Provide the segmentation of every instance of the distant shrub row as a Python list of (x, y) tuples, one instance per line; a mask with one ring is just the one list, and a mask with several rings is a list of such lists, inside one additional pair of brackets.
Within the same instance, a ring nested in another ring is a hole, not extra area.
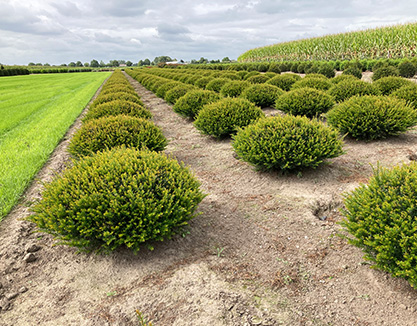
[(25, 75), (26, 75), (30, 74), (29, 70), (25, 68), (12, 68), (8, 67), (0, 66), (0, 77), (5, 76)]

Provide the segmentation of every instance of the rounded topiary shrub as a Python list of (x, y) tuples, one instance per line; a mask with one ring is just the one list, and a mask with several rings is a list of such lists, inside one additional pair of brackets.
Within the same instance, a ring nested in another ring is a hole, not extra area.
[(324, 76), (323, 75), (324, 78), (315, 77), (309, 78), (302, 78), (304, 79), (298, 81), (292, 85), (291, 89), (304, 88), (308, 87), (320, 90), (328, 90), (331, 86), (332, 88), (332, 83)]
[(329, 78), (324, 75), (319, 73), (310, 73), (305, 75), (304, 79), (315, 78), (319, 78), (327, 80)]
[(83, 120), (84, 121), (100, 118), (106, 116), (114, 116), (122, 114), (135, 117), (140, 118), (150, 119), (152, 116), (149, 110), (138, 104), (133, 102), (118, 100), (114, 100), (114, 101), (103, 103), (90, 108)]
[(374, 82), (373, 85), (380, 90), (382, 95), (388, 95), (392, 93), (394, 91), (404, 86), (410, 85), (414, 85), (414, 83), (408, 80), (401, 77), (398, 77), (391, 76), (387, 77), (383, 77)]
[(375, 81), (381, 78), (391, 76), (399, 76), (399, 73), (398, 68), (392, 66), (386, 65), (383, 66), (375, 70), (373, 76), (372, 75), (372, 80)]
[(398, 69), (400, 74), (400, 76), (407, 78), (411, 78), (417, 74), (417, 66), (415, 66), (412, 62), (408, 60), (405, 60), (398, 65)]
[(214, 78), (216, 79), (212, 79), (206, 86), (206, 89), (212, 91), (219, 93), (221, 89), (226, 83), (230, 82), (230, 79), (224, 78)]
[(202, 133), (214, 136), (219, 138), (224, 137), (236, 132), (237, 128), (246, 126), (260, 118), (264, 117), (264, 114), (261, 109), (245, 99), (237, 98), (223, 98), (225, 99), (204, 106), (200, 111), (194, 123), (197, 129), (199, 129)]
[(303, 115), (311, 118), (326, 112), (333, 107), (335, 103), (333, 98), (329, 95), (322, 91), (316, 89), (310, 88), (299, 88), (283, 94), (277, 100), (275, 104), (275, 108), (287, 113), (294, 115)]
[(272, 62), (271, 62), (269, 66), (268, 72), (273, 72), (279, 74), (281, 73), (280, 65), (278, 63)]
[(205, 89), (207, 84), (212, 80), (214, 79), (211, 77), (202, 77), (198, 79), (194, 84), (196, 87), (200, 88)]
[(205, 105), (220, 100), (220, 95), (212, 91), (204, 90), (195, 90), (189, 92), (183, 96), (178, 99), (173, 107), (173, 109), (175, 112), (187, 117), (194, 118), (202, 108)]
[(305, 117), (288, 115), (286, 116), (279, 116), (262, 119), (256, 123), (239, 130), (234, 137), (233, 147), (238, 156), (245, 161), (263, 169), (292, 170), (298, 170), (304, 168), (315, 168), (319, 165), (326, 159), (336, 157), (343, 154), (342, 145), (342, 141), (337, 131), (327, 126), (316, 120), (310, 120)]
[(179, 85), (170, 90), (166, 92), (165, 97), (164, 96), (165, 101), (171, 104), (175, 104), (175, 103), (178, 99), (186, 94), (186, 93), (196, 89), (192, 86), (186, 85)]
[(118, 92), (114, 93), (102, 95), (99, 95), (94, 101), (91, 107), (104, 103), (109, 102), (116, 100), (120, 100), (133, 102), (143, 106), (144, 105), (137, 94), (131, 94), (123, 92)]
[(356, 96), (336, 106), (327, 113), (327, 122), (331, 125), (354, 138), (359, 139), (371, 140), (384, 138), (404, 132), (417, 123), (417, 112), (403, 100), (384, 96)]
[(172, 82), (168, 82), (160, 86), (156, 92), (155, 95), (160, 98), (164, 98), (166, 94), (166, 92), (172, 89), (177, 86), (184, 85), (183, 83), (175, 81), (170, 81)]
[(131, 87), (129, 87), (122, 85), (115, 85), (115, 86), (104, 88), (104, 86), (99, 95), (104, 95), (114, 93), (123, 92), (127, 93), (136, 94), (135, 90)]
[(296, 81), (301, 80), (301, 77), (297, 75), (293, 74), (286, 73), (286, 74), (279, 75), (268, 80), (266, 83), (267, 84), (273, 85), (278, 87), (284, 90), (284, 91), (288, 91), (292, 88), (291, 87)]
[(359, 80), (358, 78), (352, 75), (348, 75), (342, 74), (343, 75), (339, 75), (329, 80), (333, 83), (331, 84), (337, 84), (343, 81), (350, 80)]
[(318, 70), (318, 74), (321, 74), (327, 77), (327, 78), (331, 78), (335, 77), (335, 72), (334, 67), (330, 64), (323, 64)]
[(364, 81), (358, 80), (346, 80), (340, 82), (333, 86), (328, 90), (328, 94), (330, 94), (334, 98), (336, 102), (342, 102), (356, 95), (380, 95), (380, 91), (376, 87), (371, 84)]
[(66, 170), (49, 184), (45, 185), (41, 201), (34, 206), (32, 215), (28, 219), (36, 224), (40, 230), (52, 234), (60, 243), (77, 247), (87, 251), (111, 251), (121, 247), (127, 247), (136, 252), (146, 242), (151, 249), (153, 241), (160, 241), (169, 238), (194, 217), (195, 209), (204, 196), (199, 189), (200, 184), (188, 169), (178, 162), (159, 153), (125, 148), (117, 148), (110, 151), (105, 151), (79, 161), (72, 167)]
[(141, 149), (146, 147), (150, 150), (157, 151), (161, 151), (165, 148), (167, 141), (162, 132), (154, 123), (146, 119), (138, 118), (122, 115), (98, 118), (91, 120), (83, 124), (81, 128), (74, 134), (69, 146), (69, 152), (76, 157), (80, 157), (90, 155), (100, 151), (123, 145), (129, 147)]
[(412, 162), (408, 165), (397, 166), (391, 169), (378, 167), (374, 170), (374, 174), (370, 179), (368, 184), (363, 184), (345, 196), (343, 213), (346, 217), (342, 223), (353, 237), (349, 240), (351, 244), (363, 249), (365, 253), (365, 259), (374, 263), (373, 267), (388, 272), (393, 276), (406, 279), (412, 287), (417, 288), (417, 243), (416, 239), (417, 221), (417, 163)]
[(252, 76), (246, 79), (246, 80), (252, 84), (261, 84), (266, 82), (271, 78), (264, 74), (262, 75), (260, 75)]
[(417, 109), (417, 85), (415, 84), (411, 84), (413, 85), (404, 86), (393, 92), (390, 96), (405, 100), (408, 104)]
[(244, 90), (245, 89), (253, 85), (246, 81), (231, 81), (225, 84), (224, 84), (220, 91), (220, 95), (227, 97), (239, 97)]
[(359, 79), (363, 78), (362, 77), (362, 72), (358, 67), (354, 66), (349, 66), (343, 71), (343, 75), (347, 75), (348, 76), (350, 75), (355, 77)]
[(249, 87), (244, 90), (241, 96), (246, 99), (258, 106), (263, 107), (268, 107), (273, 105), (279, 96), (285, 93), (283, 90), (275, 86), (266, 84), (260, 84), (254, 85)]
[(245, 75), (243, 79), (246, 80), (254, 76), (259, 76), (261, 75), (260, 72), (256, 71), (251, 71), (249, 72)]

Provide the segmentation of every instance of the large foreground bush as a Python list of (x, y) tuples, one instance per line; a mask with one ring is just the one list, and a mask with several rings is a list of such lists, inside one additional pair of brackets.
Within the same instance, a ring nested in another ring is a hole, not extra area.
[(393, 92), (390, 96), (405, 100), (407, 103), (417, 109), (417, 87), (416, 83), (411, 85), (402, 87)]
[(340, 82), (331, 87), (328, 92), (334, 98), (336, 102), (342, 102), (356, 95), (380, 95), (380, 91), (373, 85), (365, 81), (348, 79)]
[(405, 131), (417, 123), (417, 112), (403, 100), (384, 96), (356, 96), (338, 105), (327, 113), (327, 119), (328, 123), (338, 129), (343, 133), (348, 133), (352, 138), (371, 140), (385, 138), (391, 135), (396, 135)]
[(325, 159), (339, 156), (343, 153), (342, 146), (342, 141), (339, 137), (338, 132), (316, 120), (310, 120), (305, 117), (287, 115), (282, 117), (278, 116), (259, 120), (258, 122), (238, 131), (234, 137), (233, 147), (239, 157), (248, 162), (256, 166), (264, 169), (291, 170), (298, 170), (304, 168), (315, 168), (322, 163)]
[(246, 99), (258, 106), (262, 108), (274, 105), (278, 97), (285, 93), (283, 90), (278, 87), (273, 85), (263, 84), (258, 84), (249, 87), (244, 90), (241, 96)]
[(361, 185), (345, 197), (345, 208), (343, 212), (346, 218), (342, 223), (353, 236), (350, 240), (351, 243), (363, 249), (366, 254), (364, 258), (374, 263), (373, 267), (390, 273), (395, 277), (405, 278), (413, 287), (417, 287), (417, 163), (413, 162), (408, 165), (399, 166), (389, 169), (379, 167), (374, 170), (374, 174), (367, 185)]
[(161, 151), (165, 148), (167, 141), (162, 132), (154, 123), (146, 119), (138, 118), (122, 115), (98, 118), (91, 120), (83, 124), (81, 128), (75, 133), (70, 143), (69, 150), (72, 155), (79, 157), (87, 155), (91, 155), (99, 151), (123, 145), (138, 149), (145, 148), (156, 151)]
[(194, 123), (197, 129), (198, 129), (205, 134), (211, 135), (217, 137), (224, 137), (236, 132), (237, 128), (246, 126), (264, 116), (264, 114), (261, 109), (245, 99), (226, 98), (221, 100), (204, 106), (200, 111)]
[(186, 167), (160, 153), (123, 148), (119, 148), (109, 151), (101, 152), (78, 162), (49, 184), (46, 185), (42, 195), (42, 200), (33, 207), (34, 214), (28, 218), (37, 224), (40, 230), (51, 234), (62, 243), (86, 250), (98, 250), (111, 251), (123, 246), (138, 252), (142, 243), (147, 243), (151, 246), (153, 241), (161, 241), (172, 236), (180, 228), (193, 218), (195, 209), (204, 196), (199, 189), (199, 183)]

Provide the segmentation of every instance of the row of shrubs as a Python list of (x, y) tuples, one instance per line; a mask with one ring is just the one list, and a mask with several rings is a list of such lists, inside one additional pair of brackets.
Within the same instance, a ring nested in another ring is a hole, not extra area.
[(9, 76), (22, 75), (26, 75), (30, 74), (29, 70), (25, 68), (10, 68), (2, 66), (0, 66), (0, 77), (3, 76)]
[(151, 120), (151, 113), (144, 106), (141, 100), (122, 72), (116, 70), (105, 84), (83, 119), (83, 126), (75, 133), (68, 148), (75, 160), (73, 166), (67, 169), (52, 182), (45, 187), (41, 201), (33, 207), (34, 214), (29, 218), (43, 231), (51, 234), (62, 243), (87, 251), (111, 251), (121, 247), (127, 247), (137, 252), (144, 243), (151, 249), (154, 242), (169, 238), (183, 227), (195, 214), (196, 207), (204, 196), (199, 189), (200, 184), (189, 170), (182, 164), (160, 152), (166, 148), (167, 141), (162, 132)]
[[(221, 99), (218, 93), (206, 90), (192, 90), (178, 99), (173, 108), (178, 113), (195, 118), (195, 126), (205, 133), (217, 136), (232, 134), (234, 150), (240, 158), (261, 169), (295, 170), (308, 167), (315, 168), (325, 160), (343, 154), (343, 143), (338, 130), (318, 120), (291, 114), (306, 102), (322, 108), (331, 108), (335, 102), (323, 90), (302, 87), (286, 93), (282, 90), (278, 99), (283, 107), (287, 106), (288, 115), (265, 118), (261, 110), (245, 99), (229, 97)], [(406, 278), (413, 287), (417, 287), (417, 267), (415, 231), (417, 227), (415, 210), (417, 187), (417, 163), (388, 170), (377, 168), (368, 185), (363, 185), (351, 193), (346, 195), (344, 212), (346, 219), (342, 222), (351, 235), (350, 242), (366, 251), (366, 259), (375, 263), (374, 267), (390, 272), (393, 276)], [(388, 80), (381, 79), (378, 95), (369, 95), (355, 96), (339, 104), (327, 114), (329, 124), (337, 127), (341, 130), (359, 138), (374, 139), (401, 132), (417, 122), (417, 112), (398, 98), (379, 95), (389, 93), (387, 84), (399, 84), (394, 88), (413, 87), (398, 79)], [(353, 81), (353, 78), (340, 78), (333, 84), (343, 84), (343, 79)], [(151, 80), (159, 77), (147, 77), (147, 85), (151, 84)], [(361, 134), (356, 134), (357, 130), (363, 130)], [(154, 86), (154, 90), (158, 91), (159, 86)]]
[(350, 61), (344, 60), (346, 61), (294, 61), (272, 62), (235, 63), (227, 64), (209, 64), (205, 65), (197, 64), (174, 66), (167, 65), (163, 68), (174, 69), (181, 69), (185, 70), (192, 69), (215, 70), (240, 71), (245, 71), (274, 72), (278, 73), (283, 72), (306, 73), (315, 73), (322, 67), (329, 67), (333, 70), (340, 71), (344, 71), (352, 66), (357, 67), (362, 71), (375, 71), (380, 65), (387, 65), (395, 67), (401, 71), (405, 70), (405, 73), (400, 75), (409, 78), (410, 76), (409, 68), (404, 69), (403, 66), (409, 66), (409, 62), (415, 67), (417, 67), (417, 58), (410, 59), (369, 59)]

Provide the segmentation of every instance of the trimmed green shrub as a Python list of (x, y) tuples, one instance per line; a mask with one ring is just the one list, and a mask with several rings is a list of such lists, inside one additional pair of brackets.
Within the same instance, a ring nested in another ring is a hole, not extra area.
[(192, 85), (194, 85), (197, 80), (203, 77), (200, 76), (202, 75), (190, 75), (185, 79), (185, 83)]
[[(235, 74), (240, 77), (241, 80), (245, 79), (243, 78), (250, 72), (248, 72), (244, 70), (240, 71), (239, 71)], [(219, 77), (221, 77), (220, 75)]]
[(304, 79), (315, 78), (319, 78), (327, 80), (328, 79), (325, 75), (317, 73), (309, 73), (311, 74), (306, 74), (304, 78)]
[(245, 81), (231, 81), (225, 84), (224, 84), (220, 91), (220, 95), (227, 97), (239, 97), (244, 90), (252, 85), (249, 82)]
[(165, 148), (167, 141), (162, 132), (154, 123), (146, 119), (138, 118), (122, 115), (98, 118), (88, 121), (74, 134), (69, 146), (69, 152), (76, 157), (88, 156), (100, 151), (123, 145), (127, 147), (141, 149), (146, 147), (150, 150), (161, 151)]
[(235, 133), (238, 127), (244, 127), (264, 116), (264, 114), (261, 109), (245, 99), (238, 98), (223, 98), (225, 99), (206, 105), (200, 110), (194, 123), (194, 124), (201, 132), (218, 138), (227, 136)]
[(332, 65), (328, 64), (322, 64), (318, 70), (318, 74), (321, 74), (327, 77), (327, 78), (331, 78), (335, 77), (335, 71)]
[(241, 78), (237, 73), (231, 72), (225, 72), (227, 73), (223, 73), (221, 77), (223, 78), (227, 78), (231, 80), (240, 80)]
[(194, 118), (202, 108), (205, 105), (216, 101), (221, 99), (220, 95), (212, 91), (204, 90), (195, 90), (189, 92), (183, 96), (178, 99), (173, 107), (173, 109), (175, 112), (187, 117)]
[(272, 62), (271, 62), (268, 70), (269, 72), (273, 72), (279, 74), (281, 73), (280, 65), (278, 63)]
[(297, 68), (297, 72), (303, 74), (305, 73), (306, 67), (307, 66), (306, 62), (302, 62), (300, 63), (299, 63)]
[(305, 117), (286, 115), (288, 116), (279, 116), (262, 119), (255, 123), (239, 130), (237, 134), (233, 137), (233, 147), (238, 156), (245, 161), (263, 169), (294, 170), (298, 170), (304, 168), (315, 168), (321, 164), (326, 158), (333, 158), (343, 154), (342, 145), (342, 141), (339, 137), (337, 131), (332, 128), (328, 127), (316, 120), (310, 120)]
[(83, 120), (84, 121), (100, 118), (106, 116), (115, 116), (121, 114), (139, 118), (151, 119), (152, 116), (149, 110), (138, 104), (133, 102), (118, 100), (103, 103), (95, 106), (88, 110), (86, 115)]
[(267, 72), (263, 74), (263, 75), (268, 77), (269, 79), (272, 78), (276, 77), (278, 74), (273, 72)]
[(318, 71), (320, 67), (320, 65), (316, 62), (313, 63), (313, 64), (308, 67), (306, 67), (305, 72), (307, 74), (314, 74), (318, 73)]
[(326, 112), (333, 107), (335, 103), (333, 98), (329, 95), (322, 91), (315, 89), (305, 87), (307, 88), (299, 88), (285, 93), (279, 97), (275, 103), (275, 108), (284, 112), (294, 115), (303, 115), (311, 118)]
[(179, 98), (183, 96), (188, 92), (196, 89), (195, 87), (187, 85), (178, 85), (180, 86), (176, 86), (170, 90), (167, 91), (164, 98), (166, 102), (170, 103), (171, 104), (175, 104), (175, 103)]
[(246, 79), (246, 81), (250, 82), (252, 84), (260, 84), (264, 83), (270, 79), (271, 78), (267, 76), (263, 74), (263, 75), (252, 76)]
[(124, 85), (120, 85), (118, 84), (113, 86), (104, 88), (104, 86), (99, 95), (104, 95), (113, 93), (122, 92), (134, 94), (136, 94), (135, 89), (134, 91), (133, 87), (128, 87)]
[(328, 123), (338, 129), (343, 133), (348, 133), (352, 138), (369, 140), (380, 139), (403, 132), (417, 123), (417, 112), (404, 101), (399, 99), (383, 96), (356, 96), (336, 106), (326, 114)]
[(264, 72), (268, 71), (269, 67), (269, 63), (264, 62), (260, 62), (256, 64), (256, 69), (260, 72)]
[(417, 84), (413, 84), (405, 86), (402, 87), (393, 92), (390, 96), (400, 99), (406, 100), (407, 104), (408, 104), (416, 109), (417, 109)]
[(98, 105), (104, 103), (110, 102), (116, 100), (120, 100), (133, 102), (143, 106), (144, 105), (140, 98), (137, 94), (131, 94), (123, 92), (115, 92), (117, 93), (112, 93), (103, 95), (99, 95), (94, 101), (90, 107), (93, 107)]
[(413, 162), (389, 169), (377, 167), (367, 185), (363, 184), (350, 193), (346, 194), (344, 201), (345, 207), (342, 211), (346, 218), (341, 223), (353, 237), (349, 238), (350, 243), (362, 249), (365, 253), (364, 259), (375, 264), (371, 267), (388, 272), (393, 276), (406, 279), (412, 287), (417, 288), (417, 216), (416, 212), (417, 202), (417, 163)]
[(170, 238), (192, 219), (196, 208), (204, 197), (199, 189), (200, 184), (186, 167), (165, 155), (153, 152), (124, 148), (119, 148), (109, 151), (101, 152), (93, 156), (84, 158), (68, 169), (50, 183), (45, 185), (41, 201), (34, 206), (32, 215), (28, 219), (36, 224), (41, 231), (52, 234), (59, 243), (77, 247), (85, 251), (101, 251), (108, 252), (121, 247), (127, 247), (137, 252), (142, 244), (147, 243), (151, 250), (153, 242)]
[(260, 72), (256, 71), (252, 71), (248, 72), (244, 77), (244, 80), (246, 80), (254, 76), (259, 76), (261, 75)]
[(262, 84), (258, 84), (249, 87), (244, 90), (241, 96), (246, 99), (258, 106), (263, 107), (268, 107), (273, 105), (279, 96), (285, 93), (282, 89), (272, 85)]
[(332, 84), (326, 77), (322, 78), (314, 77), (312, 78), (305, 78), (300, 80), (296, 82), (292, 85), (291, 89), (304, 88), (308, 87), (320, 90), (328, 90), (331, 86), (332, 88)]
[(358, 68), (354, 66), (350, 66), (343, 71), (343, 75), (351, 75), (359, 79), (363, 78), (362, 77), (362, 71)]
[(293, 74), (286, 73), (286, 74), (279, 75), (267, 81), (266, 84), (268, 84), (276, 86), (284, 90), (284, 91), (288, 91), (292, 88), (291, 87), (297, 80), (301, 80), (301, 77), (297, 75)]
[(216, 79), (212, 79), (206, 86), (206, 89), (212, 91), (219, 93), (221, 89), (226, 83), (230, 82), (230, 79), (224, 78), (214, 78)]
[(175, 81), (171, 81), (173, 82), (168, 82), (160, 86), (156, 92), (155, 95), (160, 98), (165, 98), (166, 92), (174, 88), (174, 87), (184, 85), (183, 83)]
[(361, 80), (346, 80), (341, 82), (340, 82), (335, 85), (328, 90), (328, 94), (330, 94), (334, 98), (336, 102), (340, 103), (356, 95), (380, 95), (380, 91), (376, 87), (371, 84)]
[(373, 85), (381, 91), (382, 95), (388, 95), (394, 91), (404, 86), (409, 85), (414, 85), (414, 83), (408, 80), (401, 77), (396, 77), (390, 76), (388, 77), (383, 77), (374, 82)]
[(383, 77), (394, 76), (399, 76), (399, 72), (398, 68), (391, 66), (385, 65), (375, 70), (373, 76), (372, 75), (372, 80), (375, 81)]
[(411, 78), (417, 74), (417, 66), (415, 66), (412, 62), (408, 60), (405, 60), (398, 65), (398, 69), (400, 74), (400, 76), (407, 78)]
[(359, 80), (358, 78), (352, 75), (348, 75), (342, 74), (343, 75), (339, 75), (329, 80), (334, 84), (337, 84), (343, 81), (350, 80)]
[(211, 77), (201, 77), (203, 78), (199, 78), (194, 84), (195, 86), (200, 88), (205, 89), (207, 84), (212, 80), (214, 79)]

